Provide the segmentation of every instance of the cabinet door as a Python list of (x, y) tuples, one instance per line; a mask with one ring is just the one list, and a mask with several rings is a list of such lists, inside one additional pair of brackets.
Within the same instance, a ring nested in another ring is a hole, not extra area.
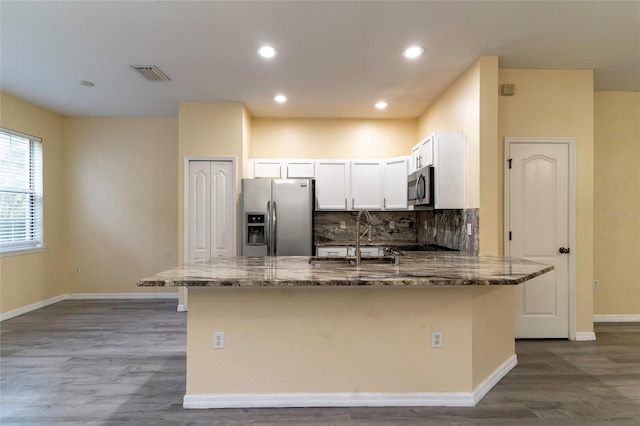
[(253, 162), (253, 177), (258, 178), (282, 178), (282, 163), (280, 160), (276, 160), (254, 159)]
[(315, 160), (288, 160), (286, 163), (286, 178), (308, 178), (312, 179), (315, 178)]
[[(362, 247), (362, 245), (360, 249), (361, 253), (361, 257), (371, 257), (380, 256), (384, 255), (384, 250), (380, 248), (376, 247)], [(355, 247), (350, 246), (349, 248), (348, 246), (348, 255), (351, 256), (355, 256)]]
[(422, 144), (418, 144), (412, 148), (411, 156), (410, 160), (409, 169), (409, 173), (412, 173), (416, 171), (420, 166), (420, 162), (422, 151)]
[(383, 208), (387, 210), (407, 209), (408, 188), (407, 184), (408, 170), (408, 157), (401, 157), (384, 161), (384, 169), (383, 174), (384, 178), (383, 191), (384, 189)]
[(431, 136), (425, 140), (421, 144), (421, 167), (425, 167), (427, 166), (434, 165), (434, 158), (433, 154), (434, 148), (434, 138), (435, 137)]
[(358, 160), (351, 162), (351, 202), (350, 207), (355, 210), (364, 209), (373, 209), (382, 210), (382, 169), (380, 161), (372, 160)]
[(316, 210), (347, 210), (347, 200), (349, 196), (348, 165), (348, 161), (318, 160), (316, 164)]
[(317, 247), (317, 257), (342, 257), (347, 256), (347, 247), (343, 246), (329, 246), (325, 247)]

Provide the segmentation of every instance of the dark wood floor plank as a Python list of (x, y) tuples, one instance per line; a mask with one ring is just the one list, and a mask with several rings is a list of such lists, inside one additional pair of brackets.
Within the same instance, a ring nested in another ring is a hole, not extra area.
[(564, 340), (520, 340), (516, 342), (518, 365), (474, 408), (443, 407), (325, 408), (186, 410), (182, 408), (185, 385), (186, 314), (175, 311), (175, 301), (65, 301), (3, 322), (0, 327), (0, 424), (7, 425), (222, 425), (519, 425), (527, 426), (578, 425), (640, 425), (640, 323), (596, 324), (597, 342), (572, 342)]

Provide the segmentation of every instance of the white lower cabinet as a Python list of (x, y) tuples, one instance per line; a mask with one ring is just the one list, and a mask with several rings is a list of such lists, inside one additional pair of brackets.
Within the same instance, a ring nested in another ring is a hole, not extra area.
[[(324, 247), (317, 247), (317, 256), (322, 257), (336, 257), (355, 256), (355, 246), (328, 246)], [(367, 246), (360, 248), (362, 257), (380, 256), (384, 255), (384, 249), (381, 247), (375, 247)]]
[(336, 246), (334, 247), (317, 247), (317, 256), (322, 257), (343, 257), (347, 255), (347, 246)]

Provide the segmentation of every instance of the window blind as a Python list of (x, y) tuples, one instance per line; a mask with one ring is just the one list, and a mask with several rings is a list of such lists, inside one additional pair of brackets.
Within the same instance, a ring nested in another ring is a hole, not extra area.
[(4, 252), (13, 250), (38, 247), (43, 245), (43, 206), (42, 157), (42, 145), (40, 139), (10, 131), (0, 128), (0, 251)]

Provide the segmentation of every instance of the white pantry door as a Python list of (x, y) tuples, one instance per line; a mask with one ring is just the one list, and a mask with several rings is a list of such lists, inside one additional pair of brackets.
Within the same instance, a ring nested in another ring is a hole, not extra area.
[(188, 230), (189, 262), (201, 258), (225, 256), (235, 256), (233, 245), (235, 228), (233, 222), (233, 205), (234, 201), (232, 192), (233, 184), (233, 167), (231, 161), (189, 161), (189, 177)]
[(508, 145), (507, 157), (511, 163), (508, 171), (509, 197), (508, 210), (509, 228), (508, 255), (555, 266), (554, 270), (517, 286), (516, 290), (515, 323), (515, 334), (517, 338), (569, 338), (569, 259), (570, 253), (560, 253), (569, 247), (569, 143), (512, 143)]

